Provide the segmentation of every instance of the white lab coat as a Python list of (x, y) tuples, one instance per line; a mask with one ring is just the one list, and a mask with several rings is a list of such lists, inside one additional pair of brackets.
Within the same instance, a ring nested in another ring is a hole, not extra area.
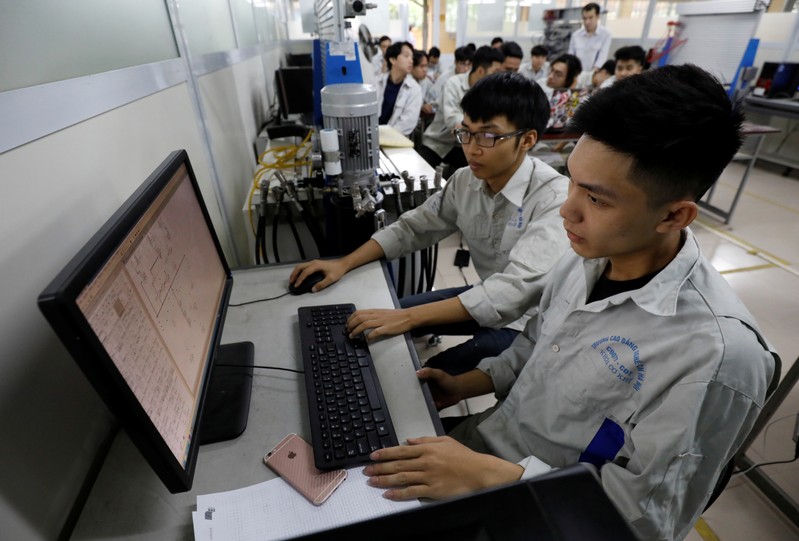
[[(420, 86), (416, 81), (411, 74), (407, 74), (401, 86), (395, 103), (393, 112), (388, 124), (406, 136), (410, 135), (417, 125), (423, 103), (422, 100), (422, 91)], [(379, 103), (382, 107), (384, 93), (389, 73), (385, 73), (376, 80), (375, 84), (378, 94)]]

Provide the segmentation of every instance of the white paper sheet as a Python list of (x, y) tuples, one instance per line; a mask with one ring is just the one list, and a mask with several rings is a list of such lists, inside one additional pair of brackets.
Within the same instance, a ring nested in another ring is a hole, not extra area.
[(348, 477), (323, 505), (316, 507), (280, 478), (233, 491), (197, 496), (197, 511), (193, 513), (195, 541), (264, 541), (284, 539), (361, 521), (419, 506), (419, 501), (403, 502), (393, 502), (382, 497), (384, 490), (371, 487), (366, 483), (368, 478), (362, 473), (363, 467), (356, 467), (348, 470)]

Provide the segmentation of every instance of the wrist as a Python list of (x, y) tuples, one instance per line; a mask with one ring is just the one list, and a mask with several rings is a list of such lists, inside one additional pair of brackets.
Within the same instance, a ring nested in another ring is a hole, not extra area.
[(492, 461), (487, 466), (483, 472), (480, 488), (487, 488), (499, 485), (515, 482), (522, 478), (525, 470), (522, 466), (496, 457), (491, 456)]

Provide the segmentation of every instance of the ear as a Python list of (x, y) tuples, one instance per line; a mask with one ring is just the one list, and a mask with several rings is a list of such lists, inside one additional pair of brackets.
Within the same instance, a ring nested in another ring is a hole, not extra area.
[(526, 132), (522, 135), (520, 147), (526, 152), (534, 147), (538, 140), (538, 135), (537, 130), (531, 130)]
[(665, 213), (663, 219), (657, 226), (656, 230), (661, 233), (664, 233), (681, 230), (690, 225), (698, 215), (698, 206), (694, 201), (688, 200), (681, 200), (666, 204), (664, 208)]

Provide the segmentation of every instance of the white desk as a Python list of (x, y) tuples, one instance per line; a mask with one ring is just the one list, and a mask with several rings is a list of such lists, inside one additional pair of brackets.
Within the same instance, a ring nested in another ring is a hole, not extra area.
[[(73, 540), (122, 539), (193, 540), (191, 513), (195, 508), (196, 495), (240, 488), (274, 478), (275, 474), (262, 463), (263, 455), (289, 433), (296, 432), (310, 442), (303, 375), (255, 368), (248, 427), (236, 440), (206, 445), (200, 449), (192, 491), (170, 495), (124, 432), (119, 433), (104, 464), (72, 535)], [(358, 307), (394, 308), (396, 300), (388, 284), (383, 265), (372, 263), (348, 273), (340, 282), (321, 292), (297, 296), (288, 295), (276, 300), (229, 308), (221, 342), (252, 341), (255, 347), (255, 364), (302, 369), (297, 322), (297, 308), (301, 306), (352, 302)], [(439, 418), (415, 375), (419, 362), (410, 340), (400, 336), (369, 344), (399, 441), (416, 436), (441, 434)], [(280, 295), (286, 291), (291, 264), (235, 270), (231, 304)]]

